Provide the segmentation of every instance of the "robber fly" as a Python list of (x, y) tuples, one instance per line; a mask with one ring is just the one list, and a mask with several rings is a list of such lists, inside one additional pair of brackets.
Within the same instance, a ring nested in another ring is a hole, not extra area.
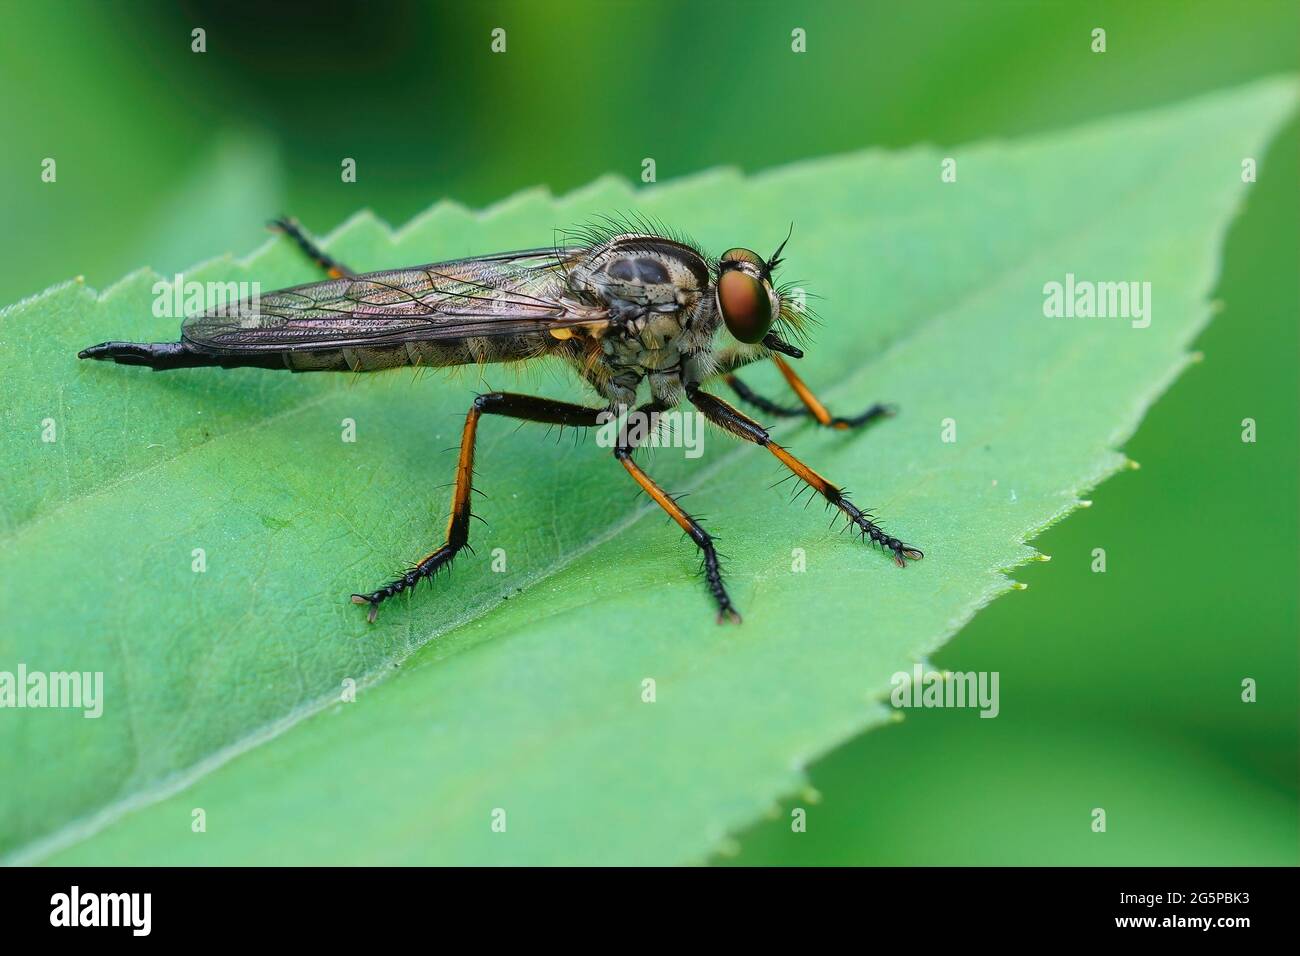
[[(635, 410), (650, 418), (687, 400), (709, 421), (736, 437), (766, 448), (798, 479), (833, 506), (861, 536), (889, 552), (900, 567), (923, 552), (888, 534), (836, 486), (771, 439), (763, 426), (702, 386), (720, 377), (741, 399), (769, 416), (807, 416), (823, 426), (840, 429), (862, 427), (892, 412), (878, 403), (856, 417), (833, 417), (781, 356), (799, 359), (804, 354), (787, 340), (802, 333), (806, 315), (772, 282), (785, 242), (767, 260), (746, 248), (733, 248), (712, 261), (690, 242), (652, 223), (608, 220), (550, 247), (493, 254), (359, 275), (326, 255), (291, 219), (271, 224), (292, 238), (331, 278), (278, 291), (186, 318), (179, 343), (107, 342), (82, 350), (79, 357), (166, 370), (204, 366), (363, 372), (403, 366), (453, 366), (559, 357), (606, 403), (598, 408), (501, 391), (477, 395), (468, 411), (461, 440), (445, 542), (394, 580), (373, 592), (351, 595), (373, 621), (381, 603), (445, 568), (468, 543), (476, 432), (482, 415), (496, 415), (559, 426), (594, 427), (635, 406), (641, 383), (648, 385), (649, 401)], [(702, 554), (703, 574), (722, 621), (740, 619), (726, 588), (711, 535), (634, 461), (635, 443), (625, 428), (613, 449), (615, 457), (636, 483), (690, 536)], [(734, 375), (742, 367), (767, 358), (773, 361), (802, 403), (798, 408), (777, 404), (753, 392)]]

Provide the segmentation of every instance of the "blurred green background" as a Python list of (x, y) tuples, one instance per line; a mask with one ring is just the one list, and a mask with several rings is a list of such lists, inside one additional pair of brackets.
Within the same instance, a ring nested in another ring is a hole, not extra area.
[[(721, 164), (752, 170), (855, 148), (1021, 136), (1172, 101), (1300, 66), (1300, 7), (1288, 2), (1008, 3), (527, 2), (318, 4), (312, 17), (265, 3), (56, 2), (4, 8), (0, 45), (1, 301), (12, 301), (79, 274), (98, 288), (145, 264), (167, 273), (224, 253), (246, 254), (264, 240), (263, 222), (288, 211), (322, 234), (363, 206), (399, 225), (443, 197), (480, 207), (538, 183), (562, 193), (610, 171), (638, 181), (643, 158), (654, 157), (660, 182)], [(1002, 715), (991, 722), (968, 712), (928, 711), (849, 743), (810, 769), (814, 788), (738, 839), (729, 860), (740, 863), (1042, 863), (1295, 864), (1298, 860), (1297, 618), (1300, 301), (1300, 130), (1294, 120), (1263, 160), (1263, 173), (1229, 238), (1219, 296), (1226, 305), (1200, 343), (1205, 355), (1155, 407), (1126, 451), (1143, 466), (1100, 487), (1094, 504), (1036, 541), (1055, 560), (1015, 572), (1030, 588), (999, 600), (935, 658), (940, 667), (1001, 671)], [(808, 808), (807, 833), (790, 832), (791, 806)], [(1108, 833), (1090, 832), (1091, 808), (1107, 808)], [(1241, 443), (1240, 421), (1258, 421), (1258, 443)], [(1240, 702), (1244, 677), (1258, 681), (1258, 703)], [(1090, 52), (1092, 28), (1107, 30), (1107, 53)], [(43, 158), (57, 160), (57, 184), (40, 182)], [(507, 30), (507, 53), (489, 51), (493, 28)], [(790, 53), (793, 28), (807, 31), (807, 53)], [(340, 181), (342, 158), (357, 160), (357, 182)], [(1107, 573), (1090, 572), (1095, 547), (1107, 549)], [(206, 30), (207, 53), (190, 52), (193, 28)]]

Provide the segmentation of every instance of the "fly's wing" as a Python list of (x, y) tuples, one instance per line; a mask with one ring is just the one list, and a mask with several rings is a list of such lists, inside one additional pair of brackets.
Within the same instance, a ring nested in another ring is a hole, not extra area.
[(297, 351), (510, 335), (609, 322), (605, 307), (580, 301), (566, 290), (566, 272), (589, 250), (583, 246), (503, 253), (332, 280), (275, 291), (185, 320), (182, 338), (193, 347), (216, 354), (256, 351)]

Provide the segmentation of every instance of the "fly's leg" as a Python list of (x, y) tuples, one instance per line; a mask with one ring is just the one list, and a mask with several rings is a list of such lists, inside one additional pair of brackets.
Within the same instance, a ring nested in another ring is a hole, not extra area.
[(851, 417), (832, 416), (822, 403), (783, 358), (774, 354), (772, 359), (802, 403), (801, 407), (783, 406), (769, 400), (751, 390), (733, 374), (728, 374), (723, 378), (741, 400), (768, 414), (781, 417), (795, 417), (812, 416), (820, 425), (842, 430), (864, 426), (880, 418), (895, 414), (895, 407), (877, 403), (862, 413)]
[[(632, 458), (635, 446), (622, 434), (613, 454), (636, 482), (691, 538), (702, 552), (705, 581), (718, 607), (718, 623), (729, 621), (740, 622), (741, 618), (724, 587), (721, 570), (713, 539), (696, 520), (681, 508), (674, 499), (659, 486)], [(654, 406), (644, 406), (639, 412), (663, 410)]]
[(310, 258), (332, 279), (356, 276), (354, 271), (330, 257), (304, 232), (296, 220), (290, 217), (282, 217), (269, 223), (271, 228), (284, 234), (293, 240), (306, 255)]
[(781, 405), (755, 392), (746, 385), (734, 374), (723, 375), (723, 380), (743, 402), (767, 414), (779, 417), (803, 417), (810, 414), (809, 409), (802, 405), (795, 407)]
[(444, 543), (414, 565), (404, 574), (378, 590), (365, 594), (352, 594), (352, 602), (370, 605), (368, 619), (373, 623), (380, 603), (410, 588), (448, 566), (468, 542), (476, 433), (478, 422), (482, 415), (499, 415), (534, 422), (592, 428), (598, 424), (604, 410), (524, 395), (494, 392), (477, 396), (467, 414), (457, 463), (451, 510)]
[(855, 506), (840, 489), (795, 457), (783, 447), (772, 441), (764, 428), (723, 400), (703, 391), (696, 385), (687, 385), (686, 392), (690, 401), (711, 422), (738, 437), (766, 448), (795, 475), (815, 490), (831, 505), (835, 506), (859, 531), (864, 539), (868, 538), (891, 553), (896, 564), (903, 568), (906, 564), (905, 559), (920, 560), (923, 556), (923, 552), (886, 533), (872, 519), (871, 515)]

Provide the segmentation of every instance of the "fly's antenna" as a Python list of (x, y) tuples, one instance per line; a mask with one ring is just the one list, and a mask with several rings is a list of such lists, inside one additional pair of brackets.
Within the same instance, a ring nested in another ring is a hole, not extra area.
[(769, 259), (765, 265), (765, 270), (769, 276), (782, 263), (781, 254), (792, 235), (793, 229), (793, 222), (791, 222), (787, 236), (778, 247)]

